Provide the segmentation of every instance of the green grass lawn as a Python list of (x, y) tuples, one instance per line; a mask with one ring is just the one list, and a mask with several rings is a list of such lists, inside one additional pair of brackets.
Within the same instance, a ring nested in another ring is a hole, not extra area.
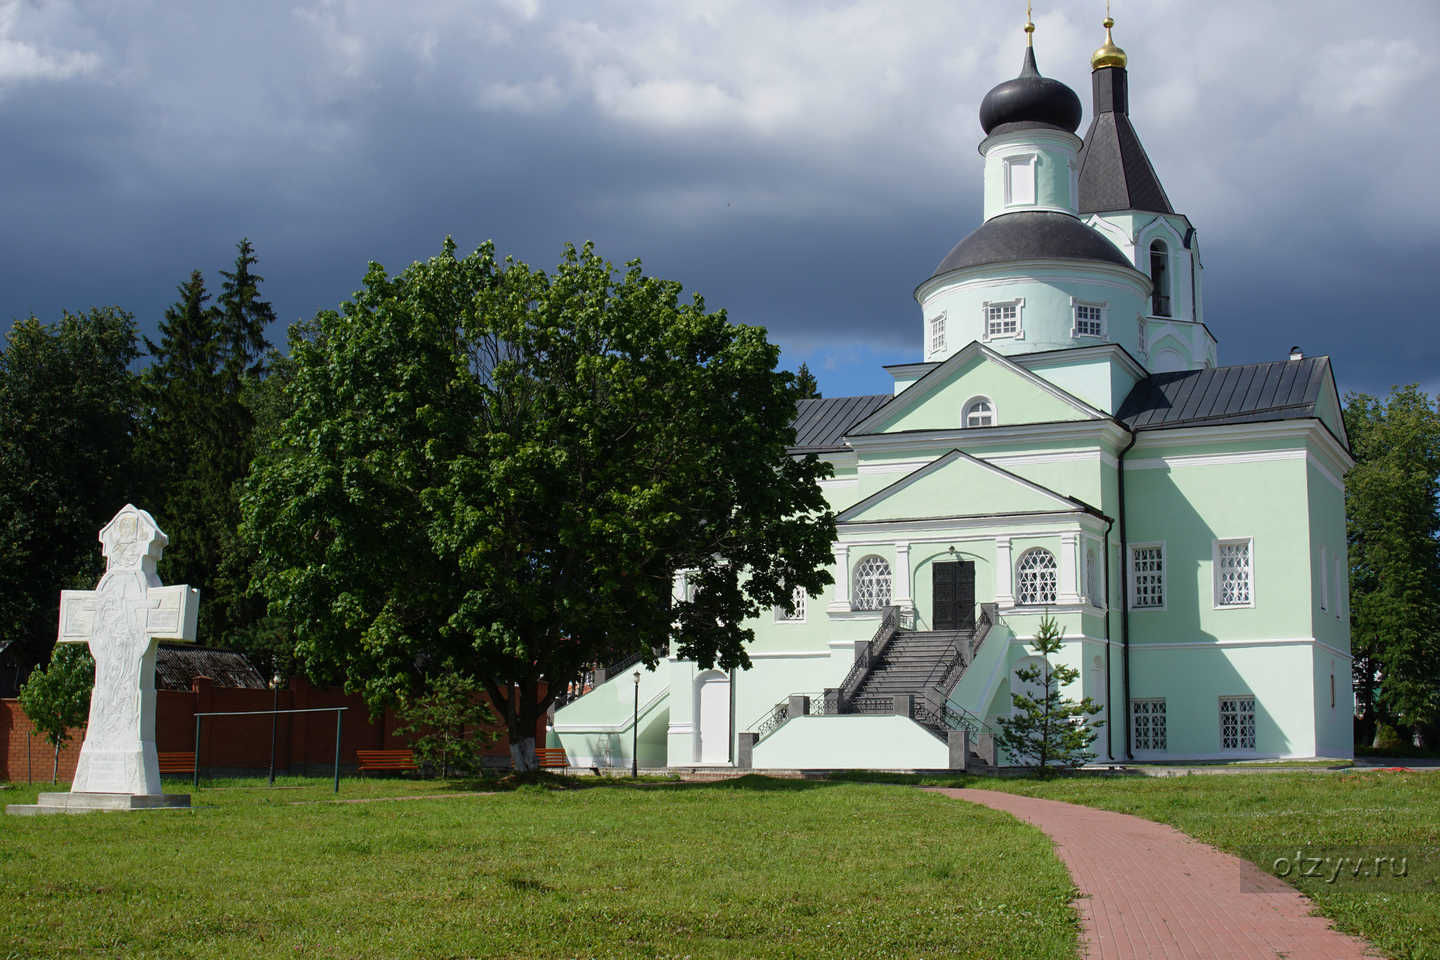
[[(1041, 832), (988, 809), (892, 786), (746, 779), (713, 784), (607, 784), (560, 791), (534, 786), (485, 796), (482, 784), (343, 781), (340, 798), (461, 793), (463, 797), (331, 804), (332, 796), (328, 783), (281, 781), (282, 790), (251, 784), (199, 791), (196, 810), (0, 819), (0, 958), (64, 956), (131, 957), (881, 957), (1072, 958), (1078, 934), (1069, 879)], [(5, 803), (32, 802), (39, 785), (0, 791)]]
[(1434, 880), (1440, 849), (1440, 773), (1353, 772), (1322, 774), (1195, 775), (1170, 778), (1070, 776), (1042, 783), (1031, 779), (974, 778), (969, 785), (1072, 802), (1130, 814), (1173, 825), (1189, 835), (1265, 866), (1287, 849), (1306, 848), (1343, 854), (1348, 848), (1376, 848), (1374, 852), (1409, 851), (1411, 875), (1403, 881), (1332, 883), (1302, 878), (1295, 884), (1315, 902), (1319, 913), (1333, 920), (1339, 928), (1368, 940), (1391, 958), (1440, 959), (1440, 890)]

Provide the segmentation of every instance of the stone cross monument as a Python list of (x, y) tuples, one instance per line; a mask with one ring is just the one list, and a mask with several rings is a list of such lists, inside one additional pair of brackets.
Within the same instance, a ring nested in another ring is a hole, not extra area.
[(162, 639), (194, 641), (200, 591), (185, 585), (162, 586), (155, 567), (169, 541), (149, 513), (127, 504), (99, 534), (108, 569), (94, 591), (62, 591), (58, 642), (88, 644), (96, 666), (88, 724), (70, 794), (41, 794), (37, 812), (90, 809), (133, 809), (161, 806), (188, 806), (189, 796), (162, 794), (155, 740), (156, 694), (154, 683), (157, 642)]

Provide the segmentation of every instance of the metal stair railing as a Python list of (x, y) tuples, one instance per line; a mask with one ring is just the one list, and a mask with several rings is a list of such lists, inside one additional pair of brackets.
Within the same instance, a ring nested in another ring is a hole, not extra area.
[(757, 734), (756, 744), (761, 742), (791, 718), (789, 710), (793, 697), (807, 697), (807, 716), (827, 716), (827, 695), (823, 692), (819, 694), (808, 693), (792, 694), (784, 700), (778, 703), (765, 715), (748, 725), (748, 728)]
[(839, 688), (839, 709), (841, 713), (847, 712), (847, 706), (862, 684), (872, 668), (874, 663), (883, 653), (887, 645), (899, 630), (900, 614), (899, 607), (887, 606), (880, 626), (873, 638), (856, 658), (855, 662)]
[(986, 609), (988, 605), (982, 604), (980, 613), (969, 635), (956, 637), (946, 658), (938, 662), (925, 683), (925, 689), (936, 688), (946, 699), (964, 671), (974, 659), (975, 654), (993, 626), (990, 610)]

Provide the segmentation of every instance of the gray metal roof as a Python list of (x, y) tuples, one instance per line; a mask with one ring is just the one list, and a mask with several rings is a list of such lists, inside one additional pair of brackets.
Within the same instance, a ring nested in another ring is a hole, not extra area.
[(840, 447), (842, 438), (849, 427), (868, 416), (886, 402), (892, 399), (892, 395), (877, 395), (799, 400), (797, 406), (797, 415), (793, 423), (797, 434), (796, 443), (790, 450), (800, 453)]
[(1029, 259), (1097, 260), (1133, 269), (1133, 264), (1109, 239), (1076, 218), (1064, 213), (1029, 211), (1001, 215), (987, 221), (957, 244), (937, 267), (932, 276), (937, 276), (969, 266)]
[(1123, 67), (1106, 67), (1093, 72), (1094, 115), (1079, 155), (1079, 209), (1082, 214), (1130, 209), (1169, 214), (1174, 210), (1128, 117), (1128, 75)]
[(1136, 384), (1115, 416), (1133, 430), (1257, 422), (1314, 417), (1321, 390), (1329, 370), (1329, 357), (1321, 357), (1166, 373), (1155, 373)]
[(212, 679), (216, 687), (258, 689), (267, 689), (267, 682), (241, 652), (227, 649), (198, 646), (186, 643), (162, 643), (158, 645), (156, 659), (156, 689), (189, 691), (195, 677), (203, 676)]

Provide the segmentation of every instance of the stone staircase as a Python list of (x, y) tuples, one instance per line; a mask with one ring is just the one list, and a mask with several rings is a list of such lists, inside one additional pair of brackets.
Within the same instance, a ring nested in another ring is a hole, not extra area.
[(969, 642), (974, 630), (921, 632), (901, 630), (897, 632), (861, 683), (851, 700), (888, 699), (908, 693), (920, 699), (939, 665), (948, 658), (956, 642)]

